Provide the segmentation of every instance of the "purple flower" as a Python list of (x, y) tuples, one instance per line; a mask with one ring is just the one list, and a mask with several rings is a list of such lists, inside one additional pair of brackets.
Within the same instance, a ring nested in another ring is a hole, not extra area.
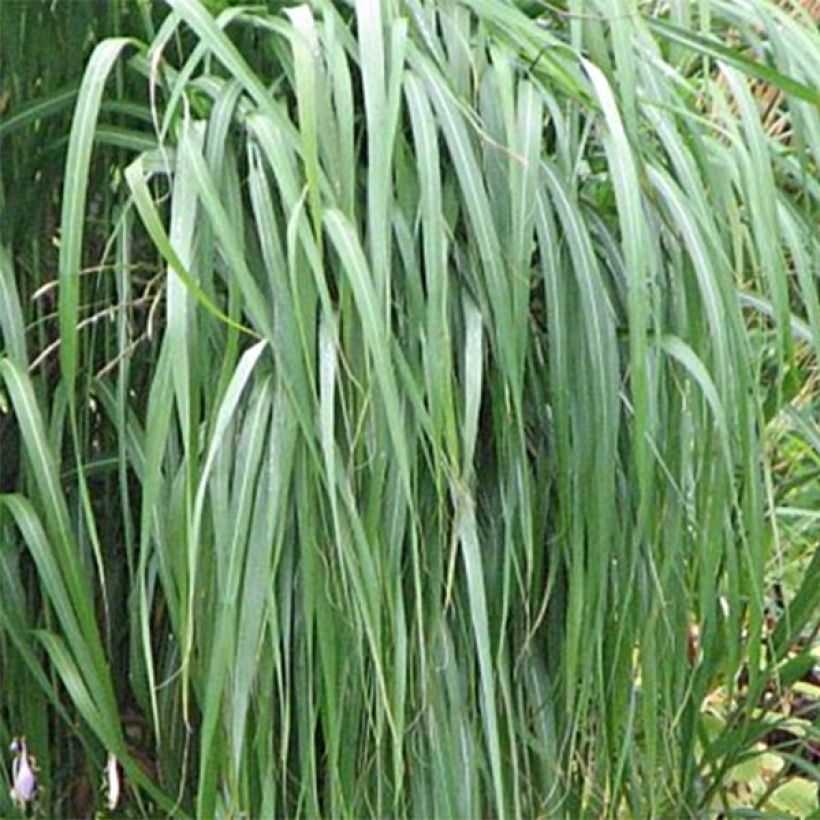
[(12, 784), (11, 795), (12, 799), (19, 807), (24, 808), (33, 798), (37, 789), (36, 766), (35, 759), (29, 755), (26, 743), (25, 737), (14, 739), (10, 747), (11, 751), (15, 753), (15, 757), (12, 763)]

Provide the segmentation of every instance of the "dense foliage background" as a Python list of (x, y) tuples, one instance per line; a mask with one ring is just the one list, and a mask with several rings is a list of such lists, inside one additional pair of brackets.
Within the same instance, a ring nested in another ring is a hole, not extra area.
[[(817, 629), (820, 600), (820, 241), (818, 226), (820, 135), (820, 4), (756, 0), (503, 2), (499, 0), (367, 0), (243, 6), (216, 1), (2, 2), (0, 24), (0, 739), (24, 736), (38, 764), (39, 798), (16, 808), (9, 794), (21, 765), (6, 753), (0, 813), (238, 816), (598, 817), (692, 816), (749, 809), (801, 817), (816, 809), (820, 750)], [(128, 785), (116, 795), (118, 765)]]

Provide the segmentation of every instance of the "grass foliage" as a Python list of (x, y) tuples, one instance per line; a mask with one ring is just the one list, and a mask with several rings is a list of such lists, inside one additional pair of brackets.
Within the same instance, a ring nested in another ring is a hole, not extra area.
[[(93, 808), (106, 753), (121, 761), (131, 787), (120, 809), (132, 815), (485, 817), (684, 816), (734, 804), (728, 781), (778, 721), (760, 707), (812, 666), (811, 647), (793, 645), (816, 621), (820, 592), (819, 262), (820, 36), (801, 6), (760, 0), (503, 2), (499, 0), (362, 0), (259, 7), (172, 0), (167, 4), (2, 4), (0, 347), (0, 737), (24, 734), (39, 763), (41, 812), (68, 815)], [(803, 783), (820, 774), (793, 746), (783, 753)], [(783, 768), (751, 802), (761, 809), (788, 775)], [(817, 743), (817, 732), (804, 720), (803, 741)], [(14, 810), (2, 789), (0, 814)]]

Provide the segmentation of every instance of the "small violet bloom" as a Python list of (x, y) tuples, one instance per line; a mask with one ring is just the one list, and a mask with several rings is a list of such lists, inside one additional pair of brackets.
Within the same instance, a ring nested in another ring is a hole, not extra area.
[(24, 808), (33, 798), (37, 789), (36, 764), (34, 757), (29, 755), (26, 743), (25, 737), (14, 739), (10, 747), (15, 756), (12, 762), (12, 783), (11, 798), (20, 808)]

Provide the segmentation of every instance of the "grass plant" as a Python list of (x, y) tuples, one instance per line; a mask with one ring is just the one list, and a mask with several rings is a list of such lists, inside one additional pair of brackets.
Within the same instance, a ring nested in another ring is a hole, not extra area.
[[(786, 697), (799, 682), (810, 705), (820, 591), (818, 202), (820, 38), (808, 7), (757, 0), (503, 2), (499, 0), (367, 0), (243, 6), (219, 2), (6, 3), (0, 6), (3, 79), (0, 88), (0, 737), (23, 735), (39, 763), (40, 813), (66, 817), (103, 808), (97, 785), (109, 753), (121, 764), (129, 786), (116, 810), (130, 816), (675, 817), (816, 805), (818, 727)], [(34, 46), (48, 25), (63, 49)], [(14, 812), (7, 785), (0, 792), (0, 815)], [(797, 742), (770, 740), (786, 728)]]

